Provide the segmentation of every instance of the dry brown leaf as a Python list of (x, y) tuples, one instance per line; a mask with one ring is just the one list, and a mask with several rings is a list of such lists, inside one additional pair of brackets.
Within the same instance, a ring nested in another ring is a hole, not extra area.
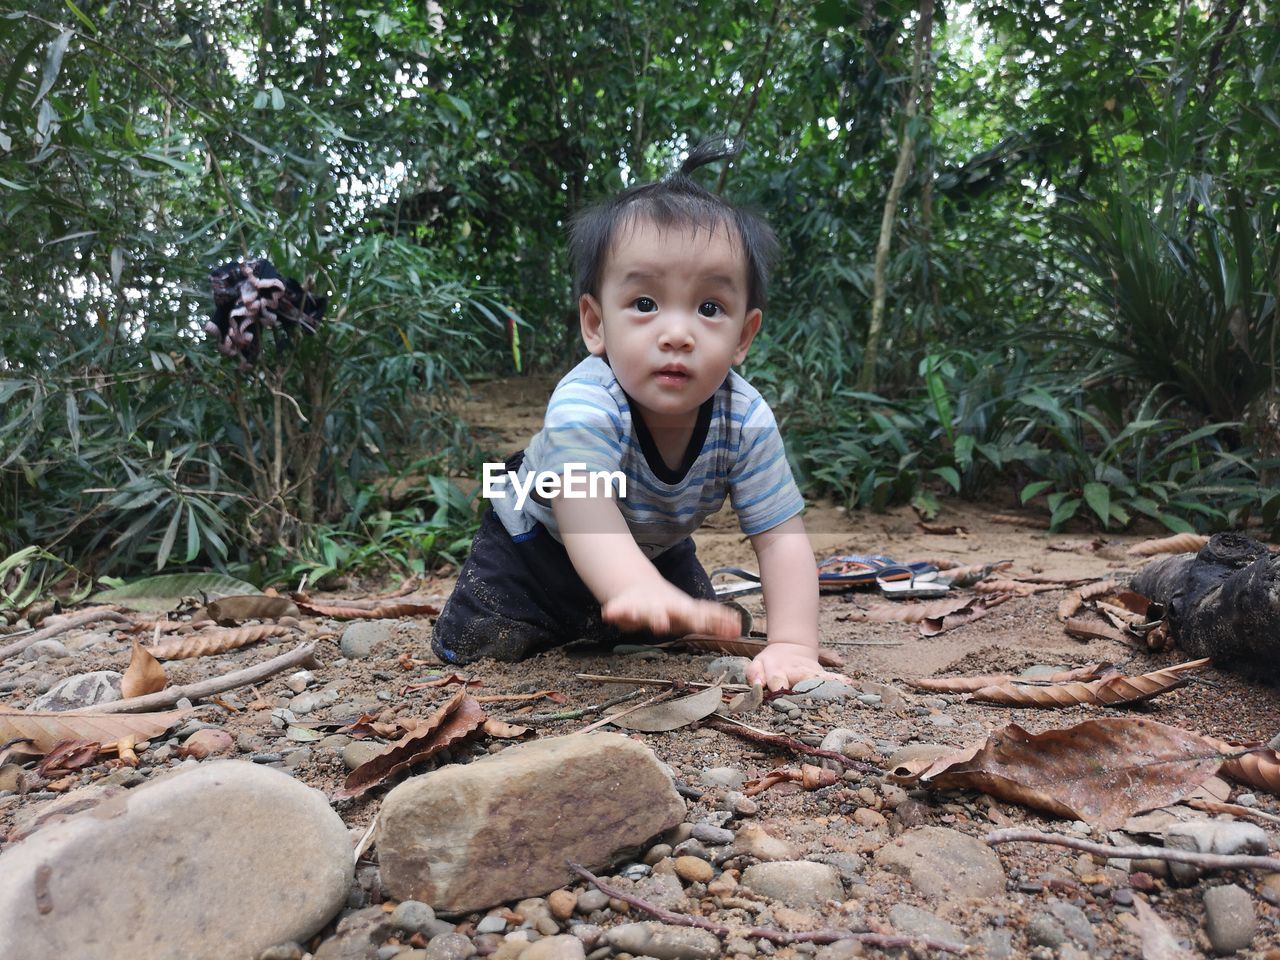
[(1070, 670), (1032, 678), (1009, 675), (982, 675), (970, 677), (940, 678), (923, 678), (904, 681), (909, 685), (918, 689), (935, 692), (970, 693), (987, 687), (1008, 683), (1065, 683), (1094, 680), (1115, 672), (1113, 665), (1102, 663), (1088, 665)]
[(1188, 682), (1186, 674), (1209, 663), (1209, 659), (1205, 658), (1180, 664), (1138, 676), (1113, 675), (1088, 682), (1074, 682), (1044, 685), (1014, 681), (982, 688), (973, 692), (971, 700), (1010, 706), (1039, 707), (1053, 709), (1081, 705), (1116, 707), (1141, 702), (1182, 686)]
[(969, 587), (989, 577), (992, 573), (1009, 569), (1013, 566), (1013, 561), (1008, 560), (989, 563), (968, 565), (964, 566), (954, 565), (944, 569), (939, 567), (942, 574), (938, 580), (948, 582), (952, 587)]
[(205, 608), (210, 618), (224, 625), (248, 619), (273, 620), (283, 616), (298, 617), (299, 609), (290, 598), (255, 594), (253, 595), (237, 595), (220, 598), (207, 604)]
[(711, 715), (720, 706), (723, 692), (721, 686), (711, 686), (694, 694), (636, 709), (627, 708), (619, 712), (616, 719), (611, 716), (606, 718), (611, 723), (622, 728), (646, 732), (662, 732), (681, 728)]
[(1197, 552), (1208, 543), (1209, 537), (1192, 533), (1180, 533), (1168, 537), (1145, 540), (1130, 547), (1127, 552), (1130, 556), (1155, 556), (1161, 554), (1171, 554), (1191, 552)]
[(1019, 596), (1027, 596), (1041, 592), (1046, 592), (1067, 588), (1068, 584), (1061, 582), (1037, 582), (1025, 579), (1000, 579), (998, 580), (984, 580), (972, 585), (975, 591), (982, 594), (1009, 594)]
[(1214, 742), (1193, 732), (1140, 718), (1119, 717), (1089, 720), (1071, 727), (1032, 734), (1013, 723), (992, 734), (986, 741), (921, 764), (903, 764), (889, 775), (898, 784), (948, 789), (974, 789), (1062, 817), (1080, 819), (1105, 829), (1118, 828), (1134, 813), (1174, 804), (1216, 773), (1223, 760)]
[(236, 628), (207, 628), (181, 638), (172, 639), (150, 647), (149, 651), (155, 658), (171, 660), (191, 658), (219, 653), (249, 645), (263, 639), (290, 635), (293, 631), (288, 627), (272, 624), (259, 624)]
[(1090, 619), (1072, 618), (1065, 622), (1064, 629), (1071, 636), (1081, 639), (1106, 639), (1124, 643), (1129, 641), (1123, 632), (1111, 624)]
[(395, 619), (438, 615), (440, 611), (435, 605), (423, 602), (389, 601), (368, 602), (339, 599), (328, 601), (314, 600), (303, 594), (295, 594), (293, 598), (300, 610), (311, 615), (326, 616), (336, 619)]
[(1077, 612), (1082, 608), (1084, 601), (1078, 591), (1072, 593), (1065, 597), (1060, 602), (1057, 611), (1058, 619), (1064, 622), (1068, 621), (1074, 617)]
[(987, 514), (988, 521), (1003, 524), (1025, 526), (1037, 529), (1047, 529), (1050, 525), (1048, 519), (1040, 516), (1027, 516), (1001, 513)]
[(133, 714), (111, 713), (26, 712), (0, 705), (0, 742), (26, 738), (32, 742), (13, 746), (15, 752), (45, 754), (58, 743), (65, 740), (91, 740), (107, 746), (132, 735), (138, 740), (150, 739), (165, 731), (189, 714), (188, 710)]
[(425, 689), (444, 687), (454, 683), (466, 686), (480, 686), (480, 681), (464, 677), (456, 673), (450, 673), (431, 680), (407, 684), (399, 692), (401, 696)]
[(100, 742), (84, 739), (62, 741), (55, 744), (35, 767), (35, 771), (40, 777), (51, 778), (60, 774), (80, 769), (93, 763), (101, 747)]
[(1280, 795), (1280, 752), (1265, 746), (1262, 742), (1237, 744), (1215, 738), (1208, 738), (1223, 752), (1233, 754), (1246, 750), (1251, 751), (1241, 756), (1227, 759), (1223, 762), (1221, 774), (1231, 780)]
[(127, 699), (161, 691), (167, 684), (167, 677), (162, 666), (149, 651), (141, 646), (138, 639), (133, 637), (131, 659), (121, 681), (121, 699)]
[(531, 728), (508, 723), (489, 717), (484, 720), (483, 729), (486, 735), (500, 739), (515, 739), (526, 735), (530, 732)]
[(853, 610), (837, 616), (837, 620), (847, 622), (894, 622), (919, 623), (932, 618), (940, 618), (965, 608), (974, 602), (972, 597), (954, 596), (931, 601), (917, 602), (910, 601), (876, 604), (864, 610)]
[(1013, 594), (994, 594), (981, 597), (973, 597), (961, 608), (940, 617), (929, 617), (922, 621), (919, 630), (921, 636), (932, 637), (972, 622), (986, 616), (991, 610), (1013, 598)]
[(462, 688), (425, 721), (377, 755), (353, 769), (332, 799), (341, 799), (357, 796), (369, 789), (384, 782), (412, 764), (425, 760), (476, 730), (487, 719), (483, 709)]
[[(752, 658), (762, 651), (765, 647), (767, 640), (750, 637), (725, 638), (701, 634), (689, 634), (676, 641), (677, 644), (698, 650), (716, 652), (734, 656), (742, 656)], [(819, 662), (822, 666), (839, 669), (844, 666), (843, 660), (831, 651), (819, 650)]]

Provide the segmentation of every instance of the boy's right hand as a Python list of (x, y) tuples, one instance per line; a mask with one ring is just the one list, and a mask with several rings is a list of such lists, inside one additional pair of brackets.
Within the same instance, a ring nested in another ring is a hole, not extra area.
[(615, 596), (602, 606), (602, 619), (625, 630), (638, 630), (647, 629), (658, 635), (707, 634), (728, 639), (739, 636), (741, 631), (741, 618), (735, 610), (715, 601), (697, 599), (666, 583), (663, 588), (636, 587), (627, 589)]

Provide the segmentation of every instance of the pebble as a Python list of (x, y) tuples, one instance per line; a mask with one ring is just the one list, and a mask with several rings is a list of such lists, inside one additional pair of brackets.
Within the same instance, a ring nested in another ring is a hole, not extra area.
[(234, 750), (235, 746), (233, 739), (225, 730), (217, 729), (200, 729), (187, 738), (181, 749), (182, 754), (198, 759), (229, 754)]
[(709, 931), (654, 922), (622, 924), (605, 932), (605, 940), (615, 951), (650, 957), (660, 960), (717, 960), (722, 954), (720, 939)]
[(792, 711), (799, 712), (800, 708), (796, 703), (784, 697), (779, 697), (770, 702), (770, 707), (776, 711), (789, 715)]
[(1257, 920), (1252, 899), (1245, 890), (1234, 884), (1212, 887), (1204, 893), (1205, 919), (1206, 932), (1213, 950), (1218, 956), (1227, 955), (1246, 948), (1251, 944), (1256, 934)]
[(698, 823), (693, 826), (691, 837), (708, 845), (725, 845), (733, 842), (735, 835), (733, 831), (716, 825), (705, 823)]
[(301, 693), (310, 685), (316, 681), (314, 675), (311, 671), (305, 670), (300, 670), (289, 675), (285, 680), (285, 686), (295, 693)]
[(339, 644), (342, 655), (350, 659), (365, 659), (371, 656), (375, 648), (389, 642), (392, 636), (392, 628), (395, 622), (391, 620), (366, 620), (349, 624), (344, 630)]
[(675, 859), (674, 868), (677, 875), (686, 882), (698, 882), (705, 883), (714, 877), (714, 871), (711, 865), (705, 860), (692, 856), (682, 856)]
[(22, 784), (23, 776), (23, 768), (18, 764), (4, 764), (0, 769), (0, 791), (9, 791), (16, 792)]
[(652, 869), (650, 865), (642, 863), (632, 863), (624, 866), (618, 871), (618, 875), (622, 877), (633, 881), (642, 879), (646, 877), (651, 873)]
[(999, 858), (991, 848), (977, 839), (948, 828), (924, 826), (912, 829), (880, 848), (875, 855), (876, 863), (884, 869), (904, 875), (919, 892), (932, 899), (945, 900), (957, 898), (996, 898), (1005, 890), (1004, 870)]
[(735, 854), (748, 856), (761, 861), (782, 861), (798, 859), (799, 852), (792, 844), (771, 835), (756, 823), (748, 823), (740, 827), (737, 831), (732, 849)]
[(1046, 912), (1039, 912), (1034, 915), (1027, 924), (1026, 933), (1028, 941), (1032, 945), (1048, 947), (1055, 950), (1065, 944), (1067, 939), (1066, 932), (1054, 917)]
[(793, 688), (793, 694), (802, 699), (813, 701), (836, 701), (843, 700), (858, 693), (858, 689), (841, 681), (817, 678), (810, 678), (797, 683)]
[(547, 894), (547, 905), (551, 916), (557, 920), (564, 921), (573, 916), (578, 904), (578, 895), (569, 890), (559, 889)]
[(1047, 906), (1048, 911), (1064, 928), (1071, 939), (1084, 948), (1091, 951), (1096, 949), (1096, 942), (1091, 923), (1083, 910), (1076, 906), (1061, 900), (1053, 900)]
[(300, 944), (293, 941), (269, 947), (258, 955), (257, 960), (302, 960), (304, 952)]
[(55, 639), (44, 639), (36, 642), (27, 647), (22, 653), (22, 658), (26, 661), (34, 661), (44, 658), (51, 660), (55, 660), (70, 656), (70, 652), (63, 643)]
[(760, 895), (779, 901), (788, 906), (820, 906), (828, 900), (843, 900), (843, 889), (838, 872), (832, 865), (808, 861), (792, 860), (753, 864), (744, 871), (740, 880), (741, 885)]
[(751, 662), (749, 658), (732, 656), (717, 657), (709, 662), (704, 671), (704, 675), (714, 680), (725, 674), (725, 683), (746, 684), (746, 670)]
[(956, 927), (928, 910), (900, 903), (890, 908), (888, 917), (896, 933), (911, 937), (929, 937), (959, 943), (964, 943), (963, 933)]
[(662, 843), (658, 843), (649, 849), (645, 854), (642, 861), (652, 866), (657, 864), (671, 855), (674, 849), (668, 844)]
[(882, 703), (882, 697), (878, 695), (869, 693), (863, 693), (856, 696), (857, 701), (867, 706), (874, 707), (879, 707)]
[(866, 829), (878, 829), (887, 826), (887, 819), (880, 813), (872, 808), (862, 807), (854, 811), (853, 818), (857, 824)]
[[(40, 956), (158, 957), (154, 944), (179, 945), (185, 960), (224, 960), (228, 957), (257, 957), (264, 949), (290, 941), (304, 941), (326, 924), (346, 901), (353, 873), (349, 833), (322, 793), (278, 772), (235, 760), (215, 760), (198, 764), (103, 800), (91, 810), (45, 827), (0, 854), (0, 957), (28, 957), (31, 944), (40, 944)], [(103, 917), (125, 917), (130, 921), (113, 927), (108, 953), (86, 951), (86, 943), (102, 943)], [(53, 890), (57, 910), (48, 909), (32, 891)], [(211, 918), (219, 918), (216, 937), (208, 932)]]
[(342, 759), (345, 767), (349, 770), (353, 770), (364, 763), (386, 750), (386, 745), (371, 740), (353, 740), (342, 748)]
[[(1269, 851), (1269, 843), (1266, 832), (1258, 825), (1241, 821), (1199, 820), (1172, 824), (1164, 830), (1165, 845), (1171, 848), (1218, 854), (1243, 854), (1266, 855)], [(1197, 865), (1171, 862), (1168, 867), (1171, 878), (1177, 883), (1185, 885), (1194, 883), (1203, 871)]]
[(520, 955), (520, 960), (585, 960), (585, 951), (583, 941), (572, 935), (552, 935), (544, 938), (528, 946)]
[(579, 913), (588, 914), (605, 909), (609, 902), (609, 896), (598, 890), (592, 889), (580, 893), (577, 898), (576, 908)]
[(439, 934), (430, 940), (426, 949), (426, 960), (464, 960), (476, 954), (476, 949), (469, 937), (455, 932)]

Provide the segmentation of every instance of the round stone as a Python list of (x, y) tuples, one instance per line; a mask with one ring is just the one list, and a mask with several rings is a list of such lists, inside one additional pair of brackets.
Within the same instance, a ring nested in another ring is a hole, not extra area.
[(424, 902), (412, 900), (405, 900), (397, 905), (391, 915), (391, 923), (402, 931), (411, 934), (427, 931), (436, 918), (433, 908)]
[(547, 895), (547, 905), (551, 916), (557, 920), (563, 921), (572, 916), (578, 904), (578, 896), (569, 890), (558, 889)]
[(674, 868), (677, 875), (686, 882), (707, 882), (713, 877), (714, 873), (712, 866), (706, 861), (697, 857), (687, 855), (676, 858), (674, 862)]

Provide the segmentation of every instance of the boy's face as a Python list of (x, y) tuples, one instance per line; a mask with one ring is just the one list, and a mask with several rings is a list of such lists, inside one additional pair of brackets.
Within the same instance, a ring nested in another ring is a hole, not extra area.
[(698, 409), (723, 382), (731, 366), (742, 361), (761, 323), (761, 310), (747, 308), (747, 269), (741, 248), (721, 225), (712, 230), (661, 229), (644, 219), (622, 227), (606, 259), (598, 299), (588, 294), (580, 298), (580, 322), (584, 343), (594, 356), (606, 355), (616, 377), (650, 428), (691, 426)]

